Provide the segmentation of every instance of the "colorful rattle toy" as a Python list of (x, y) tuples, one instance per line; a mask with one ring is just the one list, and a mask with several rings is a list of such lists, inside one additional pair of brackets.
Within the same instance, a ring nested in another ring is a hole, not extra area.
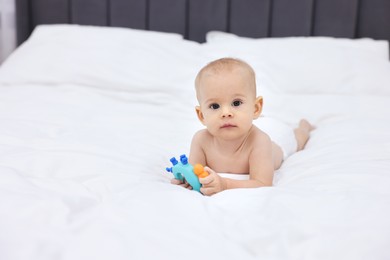
[(198, 178), (203, 178), (209, 175), (208, 174), (207, 172), (206, 172), (201, 164), (195, 164), (195, 166), (192, 166), (192, 165), (188, 163), (188, 158), (184, 154), (180, 156), (180, 162), (178, 162), (174, 156), (170, 160), (173, 166), (172, 167), (168, 167), (165, 169), (169, 172), (172, 172), (175, 178), (176, 179), (182, 181), (186, 180), (193, 189), (199, 192), (200, 192), (200, 189), (201, 185)]

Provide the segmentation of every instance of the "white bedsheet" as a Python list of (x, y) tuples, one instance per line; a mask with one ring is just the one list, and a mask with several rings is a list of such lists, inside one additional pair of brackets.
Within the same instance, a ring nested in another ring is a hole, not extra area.
[[(187, 94), (146, 92), (139, 95), (66, 85), (53, 87), (32, 85), (0, 87), (0, 254), (2, 259), (176, 259), (180, 257), (217, 259), (387, 259), (390, 255), (387, 249), (390, 237), (390, 126), (389, 99), (380, 97), (311, 96), (309, 102), (296, 102), (309, 97), (285, 96), (279, 100), (294, 103), (294, 109), (288, 113), (280, 112), (279, 116), (292, 121), (305, 113), (317, 126), (305, 150), (290, 157), (276, 174), (274, 187), (267, 188), (230, 190), (210, 197), (169, 184), (170, 175), (163, 171), (169, 164), (169, 158), (186, 152), (193, 132), (200, 127)], [(278, 98), (272, 97), (276, 108)]]
[[(195, 100), (191, 76), (202, 61), (217, 55), (193, 52), (192, 57), (176, 57), (174, 61), (167, 61), (167, 66), (176, 66), (182, 62), (186, 64), (167, 86), (164, 81), (164, 73), (155, 78), (149, 74), (144, 86), (130, 84), (127, 78), (104, 86), (100, 78), (119, 71), (109, 72), (96, 78), (82, 75), (82, 65), (76, 70), (79, 83), (72, 82), (71, 70), (58, 82), (50, 82), (58, 78), (45, 74), (43, 68), (48, 65), (41, 60), (42, 70), (24, 72), (21, 67), (34, 69), (33, 63), (21, 52), (0, 69), (0, 260), (38, 260), (132, 259), (298, 259), (386, 260), (390, 258), (390, 106), (390, 97), (384, 95), (280, 94), (266, 88), (259, 88), (264, 98), (264, 114), (278, 118), (292, 125), (304, 116), (316, 125), (306, 149), (289, 157), (275, 174), (274, 187), (228, 190), (210, 197), (170, 184), (171, 175), (165, 172), (171, 157), (187, 153), (193, 133), (202, 127), (194, 113)], [(61, 73), (61, 64), (50, 72)], [(93, 73), (93, 63), (86, 73)], [(97, 81), (86, 85), (84, 80)], [(192, 45), (198, 52), (200, 46)], [(54, 47), (48, 43), (44, 48)], [(18, 74), (27, 76), (21, 79)]]

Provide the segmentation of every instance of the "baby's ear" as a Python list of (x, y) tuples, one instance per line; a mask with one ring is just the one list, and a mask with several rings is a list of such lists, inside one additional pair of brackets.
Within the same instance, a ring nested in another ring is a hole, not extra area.
[(254, 119), (257, 119), (261, 114), (263, 106), (263, 98), (264, 97), (260, 96), (256, 98), (255, 103)]
[(201, 113), (201, 109), (200, 106), (196, 106), (195, 108), (197, 116), (201, 123), (204, 125), (204, 117), (202, 111)]

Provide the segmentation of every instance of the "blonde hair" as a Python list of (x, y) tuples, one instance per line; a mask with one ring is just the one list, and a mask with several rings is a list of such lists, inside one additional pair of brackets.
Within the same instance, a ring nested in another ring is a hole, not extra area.
[(198, 96), (198, 91), (200, 82), (202, 78), (204, 76), (217, 74), (224, 71), (232, 71), (235, 69), (239, 68), (243, 69), (243, 71), (248, 73), (249, 79), (251, 81), (254, 88), (255, 94), (256, 96), (256, 78), (255, 73), (253, 69), (249, 64), (242, 60), (236, 58), (224, 57), (226, 58), (221, 58), (213, 61), (209, 63), (200, 70), (197, 75), (195, 79), (195, 88)]

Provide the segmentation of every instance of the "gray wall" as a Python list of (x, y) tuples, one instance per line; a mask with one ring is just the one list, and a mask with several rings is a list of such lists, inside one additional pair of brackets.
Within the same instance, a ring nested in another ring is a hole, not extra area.
[(0, 63), (15, 49), (16, 45), (16, 27), (15, 4), (15, 0), (0, 0)]

